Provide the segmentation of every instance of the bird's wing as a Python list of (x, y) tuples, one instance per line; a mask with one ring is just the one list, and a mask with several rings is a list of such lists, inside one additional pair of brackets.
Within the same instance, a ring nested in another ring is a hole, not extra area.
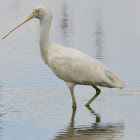
[(95, 76), (95, 79), (99, 79), (98, 74), (97, 75), (99, 67), (103, 67), (105, 66), (98, 61), (83, 53), (74, 49), (64, 47), (60, 46), (58, 48), (56, 47), (50, 51), (49, 62), (49, 64), (52, 70), (57, 76), (65, 81), (72, 82), (79, 84), (89, 84), (94, 80), (95, 82), (94, 78)]

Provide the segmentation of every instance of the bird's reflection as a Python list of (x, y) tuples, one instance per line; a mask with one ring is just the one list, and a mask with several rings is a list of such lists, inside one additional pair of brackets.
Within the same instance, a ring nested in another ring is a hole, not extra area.
[(124, 124), (122, 123), (101, 123), (101, 118), (99, 114), (95, 113), (96, 112), (89, 107), (87, 107), (87, 108), (94, 117), (96, 117), (96, 121), (90, 125), (88, 126), (74, 126), (75, 123), (74, 118), (75, 120), (76, 110), (77, 109), (73, 109), (71, 120), (68, 127), (67, 128), (62, 130), (63, 131), (58, 132), (58, 135), (53, 139), (56, 140), (71, 140), (69, 139), (78, 140), (82, 139), (86, 140), (93, 139), (99, 140), (104, 139), (120, 139), (124, 137)]

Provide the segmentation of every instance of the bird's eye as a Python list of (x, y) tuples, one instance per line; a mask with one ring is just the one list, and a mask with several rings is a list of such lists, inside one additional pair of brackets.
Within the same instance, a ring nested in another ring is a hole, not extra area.
[(34, 13), (35, 18), (38, 18), (39, 16), (39, 11), (40, 10), (36, 9), (35, 8)]

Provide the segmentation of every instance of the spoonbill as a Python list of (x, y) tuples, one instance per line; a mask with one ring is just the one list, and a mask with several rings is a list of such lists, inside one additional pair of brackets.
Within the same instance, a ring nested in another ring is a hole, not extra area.
[(125, 82), (118, 77), (103, 64), (99, 61), (89, 56), (84, 53), (72, 48), (65, 47), (54, 43), (49, 39), (49, 34), (52, 18), (52, 14), (50, 9), (43, 6), (37, 6), (26, 19), (3, 37), (3, 39), (13, 31), (28, 21), (34, 18), (38, 18), (40, 21), (40, 47), (41, 55), (44, 61), (51, 69), (56, 76), (61, 79), (65, 81), (71, 93), (73, 107), (76, 107), (76, 102), (74, 94), (74, 86), (78, 84), (79, 85), (91, 85), (96, 90), (96, 94), (84, 105), (89, 106), (92, 101), (99, 95), (101, 91), (97, 86), (102, 86), (112, 88), (120, 88), (120, 89), (124, 88), (124, 84)]

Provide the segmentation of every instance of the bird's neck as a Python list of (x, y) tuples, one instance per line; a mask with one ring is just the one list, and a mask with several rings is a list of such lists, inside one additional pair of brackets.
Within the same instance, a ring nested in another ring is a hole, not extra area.
[(45, 63), (49, 65), (48, 62), (48, 55), (49, 47), (51, 46), (51, 42), (49, 38), (49, 34), (51, 23), (51, 17), (48, 21), (48, 18), (42, 17), (44, 18), (40, 19), (40, 47), (41, 55)]
[(47, 47), (49, 42), (50, 42), (49, 38), (49, 34), (51, 23), (51, 18), (49, 21), (46, 17), (42, 17), (44, 18), (40, 19), (40, 47)]

